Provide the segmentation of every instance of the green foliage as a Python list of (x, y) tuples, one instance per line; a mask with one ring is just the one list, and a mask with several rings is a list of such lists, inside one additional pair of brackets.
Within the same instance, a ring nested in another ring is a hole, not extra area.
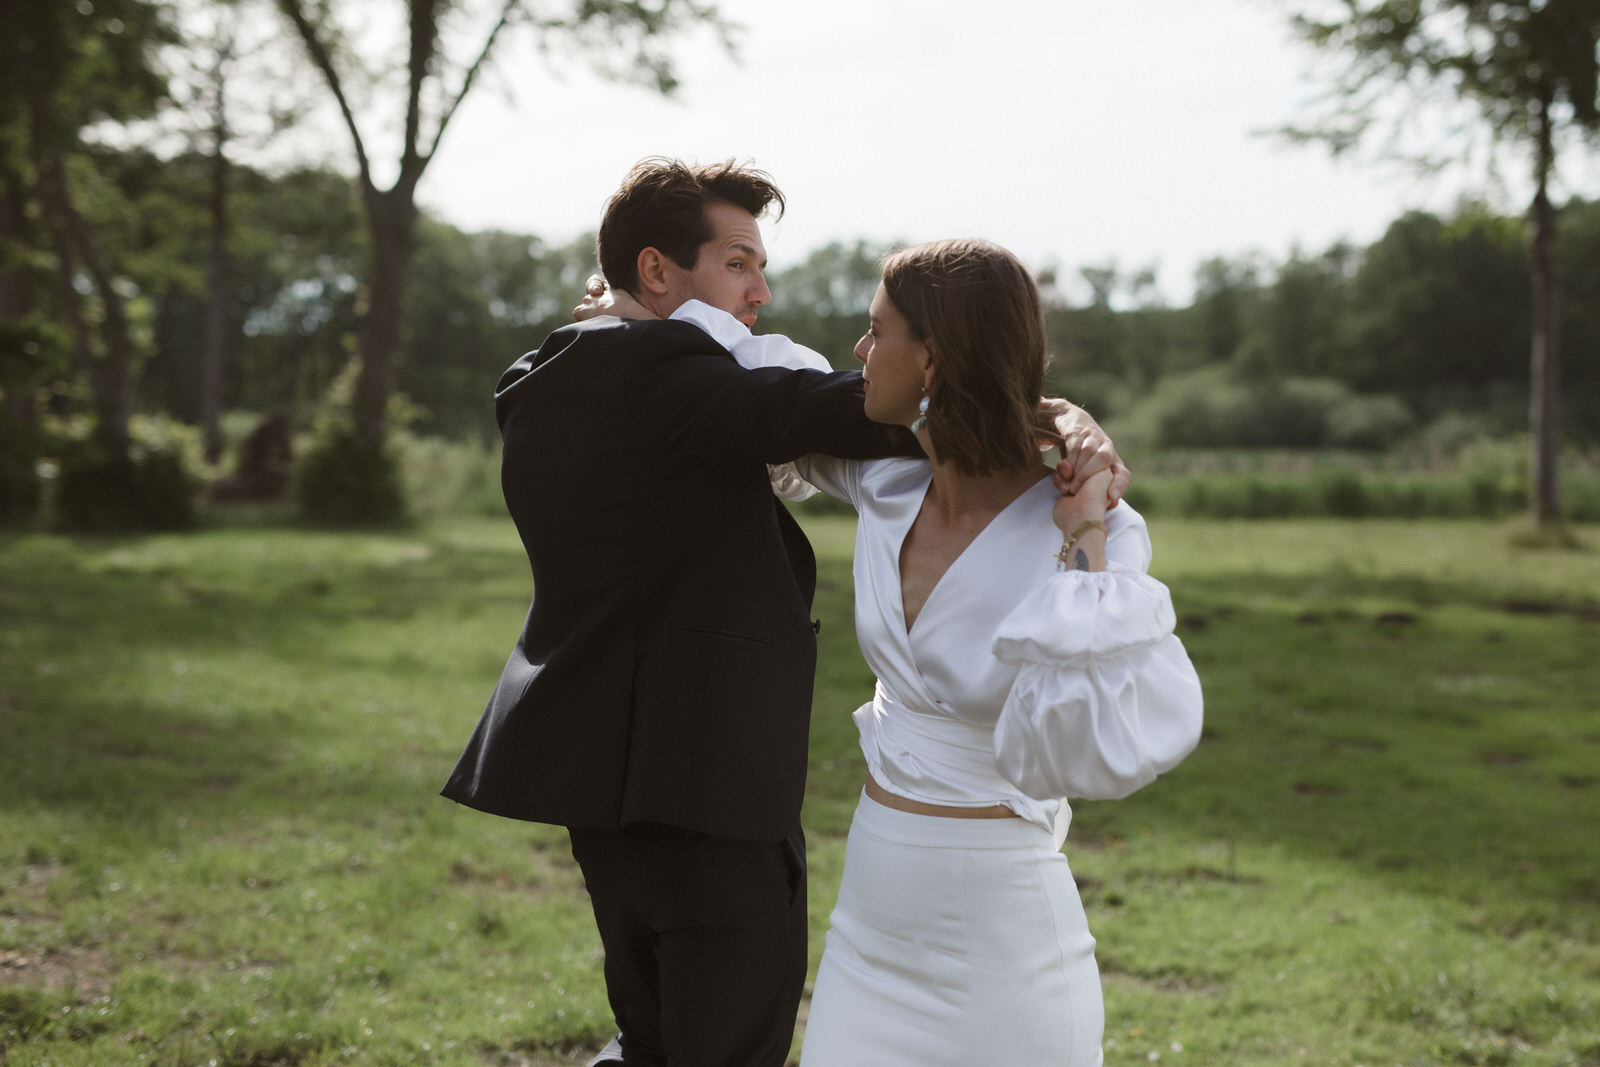
[(331, 386), (318, 411), (309, 440), (299, 451), (296, 461), (292, 493), (303, 517), (314, 523), (338, 526), (381, 526), (402, 522), (406, 516), (406, 505), (398, 458), (389, 436), (375, 448), (361, 438), (351, 411), (351, 402), (360, 362), (353, 360)]
[(1396, 397), (1355, 397), (1343, 383), (1330, 379), (1256, 377), (1239, 373), (1228, 366), (1215, 366), (1165, 378), (1126, 415), (1138, 440), (1156, 448), (1315, 448), (1329, 446), (1348, 448), (1381, 448), (1392, 444), (1414, 425), (1408, 410)]
[[(1140, 510), (1152, 515), (1250, 519), (1299, 517), (1504, 519), (1526, 510), (1528, 475), (1523, 459), (1526, 437), (1476, 438), (1458, 448), (1446, 459), (1428, 450), (1382, 458), (1355, 453), (1265, 451), (1160, 453), (1132, 461), (1137, 473), (1129, 496)], [(1600, 522), (1600, 455), (1571, 452), (1563, 458), (1563, 513), (1570, 521)]]
[(126, 452), (113, 450), (91, 431), (87, 420), (75, 420), (63, 435), (50, 494), (51, 521), (56, 528), (69, 531), (106, 533), (153, 530), (178, 530), (192, 528), (197, 520), (196, 502), (200, 489), (198, 447), (193, 429), (163, 417), (139, 417), (130, 424), (131, 446)]
[(595, 272), (593, 235), (556, 247), (524, 235), (495, 231), (473, 234), (424, 218), (419, 225), (419, 241), (405, 313), (408, 342), (397, 367), (397, 388), (409, 397), (420, 398), (418, 427), (434, 435), (480, 437), (496, 433), (492, 396), (498, 375), (517, 357), (536, 348), (550, 332), (571, 322), (571, 308), (581, 297), (587, 276)]
[[(42, 502), (43, 485), (37, 469), (48, 445), (38, 409), (41, 392), (64, 375), (70, 350), (64, 331), (37, 310), (7, 319), (0, 310), (0, 522), (25, 521), (35, 516)], [(8, 275), (8, 283), (21, 291), (41, 277), (31, 266), (19, 248), (0, 238), (0, 274)]]
[[(1080, 400), (1100, 416), (1128, 416), (1151, 448), (1173, 441), (1318, 441), (1335, 446), (1388, 448), (1408, 436), (1404, 409), (1426, 423), (1451, 410), (1492, 413), (1498, 427), (1511, 431), (1526, 426), (1527, 259), (1518, 222), (1469, 207), (1449, 218), (1407, 214), (1367, 249), (1334, 248), (1272, 264), (1255, 257), (1211, 260), (1201, 271), (1190, 307), (1163, 307), (1135, 276), (1112, 278), (1120, 302), (1068, 308), (1047, 284), (1051, 391)], [(275, 177), (238, 166), (226, 394), (231, 404), (256, 410), (306, 410), (319, 403), (353, 346), (370, 243), (348, 181), (337, 174), (303, 170)], [(423, 215), (395, 373), (397, 390), (419, 400), (419, 431), (464, 439), (492, 434), (491, 387), (504, 367), (564, 323), (594, 260), (588, 236), (558, 247), (513, 232), (466, 233)], [(149, 357), (140, 363), (140, 395), (153, 407), (193, 421), (199, 413), (198, 345), (203, 308), (194, 264), (204, 261), (205, 221), (192, 197), (204, 160), (99, 151), (95, 158), (105, 231), (125, 246), (126, 270), (139, 295), (130, 310)], [(849, 368), (881, 247), (830, 245), (771, 279), (776, 302), (762, 314), (762, 330), (786, 332)], [(1594, 252), (1600, 205), (1575, 200), (1563, 211), (1560, 250), (1568, 290), (1564, 336), (1572, 354), (1600, 346), (1600, 260)], [(1564, 368), (1565, 434), (1580, 443), (1600, 436), (1600, 362), (1571, 357)], [(1158, 393), (1179, 409), (1192, 372), (1230, 366), (1201, 381), (1203, 412), (1172, 412), (1172, 436), (1162, 436), (1145, 404)], [(1308, 393), (1298, 379), (1340, 382), (1344, 395)], [(1335, 407), (1299, 418), (1320, 397)], [(57, 358), (57, 377), (72, 372)]]
[(1376, 451), (1390, 448), (1411, 434), (1417, 423), (1409, 408), (1398, 397), (1390, 395), (1348, 396), (1336, 399), (1326, 412), (1327, 444), (1337, 448)]
[(1343, 375), (1359, 389), (1397, 391), (1416, 403), (1424, 403), (1445, 384), (1482, 386), (1495, 381), (1526, 379), (1530, 324), (1527, 278), (1530, 266), (1520, 229), (1513, 220), (1491, 217), (1480, 209), (1467, 209), (1451, 221), (1414, 211), (1391, 224), (1381, 239), (1368, 248), (1349, 286), (1351, 351)]
[(13, 417), (0, 418), (0, 522), (11, 523), (26, 519), (34, 515), (42, 500), (42, 483), (38, 471), (42, 440), (34, 421)]
[(394, 437), (410, 512), (418, 516), (467, 515), (500, 517), (506, 514), (500, 482), (500, 451), (498, 443), (484, 443), (476, 440), (418, 436), (408, 431), (397, 431)]

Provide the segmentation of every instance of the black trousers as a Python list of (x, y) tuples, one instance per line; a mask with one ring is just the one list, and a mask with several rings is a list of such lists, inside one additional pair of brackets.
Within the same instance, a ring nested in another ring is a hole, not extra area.
[(583, 873), (605, 952), (604, 975), (628, 1066), (664, 1067), (783, 1067), (789, 1050), (806, 969), (807, 919), (803, 837), (798, 828), (782, 842), (755, 842), (713, 836), (659, 824), (637, 824), (612, 832), (569, 827), (573, 855)]

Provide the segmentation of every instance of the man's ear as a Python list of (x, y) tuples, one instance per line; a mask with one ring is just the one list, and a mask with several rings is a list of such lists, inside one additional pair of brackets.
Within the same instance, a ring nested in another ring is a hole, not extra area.
[(667, 257), (655, 247), (646, 247), (639, 253), (636, 263), (640, 287), (647, 293), (655, 295), (665, 295), (669, 289)]

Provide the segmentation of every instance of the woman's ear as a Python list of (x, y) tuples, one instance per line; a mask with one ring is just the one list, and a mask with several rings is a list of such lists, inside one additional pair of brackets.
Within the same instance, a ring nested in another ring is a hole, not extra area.
[(923, 373), (923, 387), (925, 392), (931, 389), (936, 377), (936, 361), (931, 344), (924, 342)]
[(665, 295), (669, 287), (665, 255), (653, 247), (645, 247), (638, 255), (636, 263), (641, 288), (650, 294)]

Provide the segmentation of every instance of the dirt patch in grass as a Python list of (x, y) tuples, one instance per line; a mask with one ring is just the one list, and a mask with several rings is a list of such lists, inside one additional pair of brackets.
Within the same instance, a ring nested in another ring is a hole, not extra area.
[(1600, 622), (1600, 605), (1590, 603), (1574, 604), (1548, 599), (1514, 598), (1502, 602), (1502, 610), (1509, 614), (1518, 615), (1547, 616), (1569, 614), (1585, 622)]
[(46, 950), (0, 950), (0, 984), (38, 987), (53, 992), (72, 990), (85, 1000), (101, 997), (109, 989), (113, 968), (107, 955), (96, 949), (53, 948)]

